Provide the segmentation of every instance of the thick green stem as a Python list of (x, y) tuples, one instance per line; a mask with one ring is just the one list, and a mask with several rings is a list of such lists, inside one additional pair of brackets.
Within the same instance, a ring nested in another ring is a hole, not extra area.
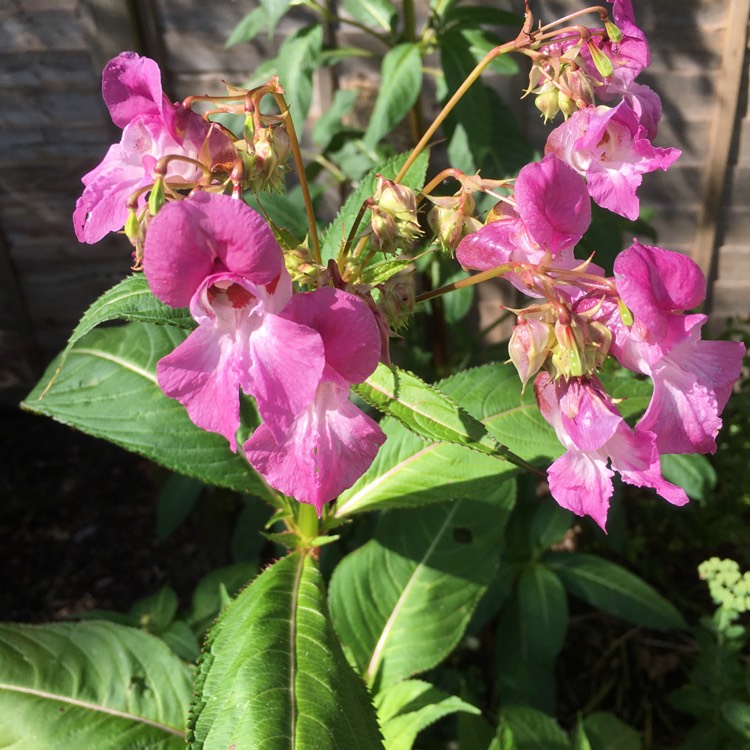
[(312, 505), (305, 503), (299, 503), (297, 509), (296, 529), (302, 541), (309, 542), (316, 538), (319, 534), (319, 520), (316, 508)]

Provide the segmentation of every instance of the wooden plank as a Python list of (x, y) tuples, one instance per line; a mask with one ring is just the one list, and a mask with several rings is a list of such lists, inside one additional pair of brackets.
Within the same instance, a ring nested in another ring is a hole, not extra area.
[[(737, 107), (746, 57), (748, 16), (750, 12), (750, 0), (731, 0), (727, 16), (724, 51), (720, 84), (709, 144), (708, 156), (703, 181), (703, 200), (698, 220), (695, 243), (692, 256), (711, 282), (715, 273), (718, 226), (732, 139), (737, 120)], [(711, 283), (705, 305), (710, 311), (711, 305)]]

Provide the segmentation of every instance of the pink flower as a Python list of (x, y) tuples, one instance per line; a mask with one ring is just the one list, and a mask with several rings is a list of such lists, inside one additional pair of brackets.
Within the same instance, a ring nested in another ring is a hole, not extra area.
[(320, 514), (323, 506), (353, 484), (369, 467), (385, 437), (377, 424), (349, 401), (349, 385), (364, 381), (377, 366), (380, 352), (380, 333), (375, 319), (366, 303), (356, 296), (340, 290), (322, 288), (310, 293), (295, 295), (284, 310), (283, 317), (312, 328), (319, 333), (325, 348), (325, 366), (314, 396), (299, 414), (284, 435), (279, 438), (263, 423), (245, 444), (244, 449), (249, 462), (272, 486), (302, 502), (313, 504)]
[(722, 424), (720, 415), (739, 376), (745, 348), (741, 342), (701, 340), (700, 334), (707, 317), (699, 314), (683, 315), (684, 311), (700, 304), (705, 296), (705, 280), (699, 266), (686, 256), (660, 248), (646, 246), (636, 242), (616, 258), (614, 269), (618, 293), (633, 315), (633, 326), (626, 327), (611, 305), (607, 312), (614, 335), (611, 351), (626, 368), (650, 376), (654, 383), (654, 392), (649, 407), (637, 426), (637, 431), (654, 432), (659, 453), (715, 452), (715, 438)]
[[(589, 226), (591, 214), (590, 202), (584, 182), (569, 166), (553, 156), (547, 156), (542, 161), (529, 164), (521, 169), (515, 183), (515, 208), (503, 206), (504, 215), (501, 219), (487, 224), (478, 231), (466, 236), (458, 245), (456, 257), (463, 267), (476, 270), (486, 270), (508, 263), (538, 264), (546, 259), (552, 261), (550, 266), (560, 268), (572, 268), (580, 263), (573, 259), (573, 248)], [(518, 288), (528, 294), (534, 294), (515, 273), (504, 276)]]
[(610, 497), (613, 491), (612, 478), (615, 471), (629, 484), (640, 487), (651, 487), (671, 504), (682, 505), (688, 501), (685, 491), (662, 478), (654, 434), (645, 430), (633, 431), (623, 419), (597, 379), (579, 378), (552, 380), (548, 373), (542, 371), (535, 380), (535, 393), (541, 413), (554, 429), (566, 452), (548, 467), (548, 478), (551, 494), (561, 506), (579, 515), (590, 515), (601, 528), (605, 529)]
[(198, 326), (178, 348), (157, 363), (157, 378), (162, 391), (185, 406), (192, 421), (201, 428), (221, 434), (236, 448), (235, 434), (239, 424), (239, 388), (255, 397), (260, 413), (273, 437), (280, 438), (314, 397), (325, 364), (323, 342), (316, 330), (279, 315), (291, 297), (291, 281), (272, 231), (254, 210), (229, 196), (199, 193), (180, 202), (165, 205), (151, 222), (145, 243), (144, 270), (153, 293), (166, 304), (180, 307), (188, 304)]
[(615, 107), (588, 107), (577, 112), (550, 133), (544, 153), (554, 154), (586, 178), (591, 198), (601, 206), (632, 220), (638, 219), (639, 203), (636, 192), (642, 180), (641, 175), (660, 168), (666, 171), (682, 152), (673, 148), (663, 149), (652, 146), (635, 112), (626, 103), (622, 102)]
[[(178, 154), (198, 160), (208, 166), (234, 160), (234, 150), (230, 140), (217, 129), (209, 125), (197, 114), (178, 104), (173, 105), (162, 92), (159, 68), (154, 61), (131, 52), (124, 52), (109, 62), (103, 72), (102, 92), (114, 123), (124, 129), (120, 143), (111, 146), (101, 163), (81, 179), (86, 187), (77, 202), (73, 217), (76, 236), (81, 242), (96, 243), (109, 232), (122, 229), (128, 216), (127, 201), (133, 192), (154, 182), (154, 168), (161, 157), (170, 154)], [(169, 164), (167, 175), (168, 180), (177, 184), (194, 182), (201, 177), (201, 171), (192, 164), (176, 161)]]

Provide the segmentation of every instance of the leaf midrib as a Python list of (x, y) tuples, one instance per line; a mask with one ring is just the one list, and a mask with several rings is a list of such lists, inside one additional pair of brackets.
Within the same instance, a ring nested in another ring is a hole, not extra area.
[(377, 674), (388, 639), (393, 630), (394, 624), (402, 608), (408, 594), (428, 561), (437, 547), (451, 521), (461, 504), (461, 501), (456, 501), (452, 506), (443, 523), (422, 558), (417, 564), (397, 600), (384, 626), (364, 674), (364, 678), (367, 684), (371, 687)]
[(185, 733), (178, 728), (141, 716), (98, 704), (33, 688), (24, 687), (0, 683), (0, 691), (5, 690), (10, 692), (21, 693), (59, 702), (114, 716), (153, 727), (170, 734), (184, 738)]

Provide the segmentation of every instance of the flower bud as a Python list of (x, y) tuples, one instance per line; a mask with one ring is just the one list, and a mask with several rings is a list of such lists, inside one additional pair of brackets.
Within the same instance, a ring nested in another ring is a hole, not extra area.
[(554, 340), (554, 334), (552, 326), (546, 321), (531, 317), (520, 319), (518, 323), (514, 328), (509, 343), (509, 352), (510, 358), (517, 370), (524, 388), (526, 384), (542, 367), (551, 351)]
[(124, 228), (124, 232), (131, 244), (135, 244), (138, 237), (139, 227), (138, 217), (135, 208), (129, 208), (128, 215)]
[(534, 102), (537, 108), (541, 113), (546, 123), (554, 118), (560, 110), (559, 103), (559, 91), (555, 84), (548, 80), (541, 88)]
[(614, 71), (612, 62), (603, 51), (592, 42), (589, 42), (587, 46), (595, 66), (597, 70), (603, 78), (608, 78), (612, 76)]
[(404, 327), (412, 313), (415, 305), (415, 292), (411, 276), (400, 275), (392, 277), (379, 287), (381, 296), (378, 306), (390, 329), (396, 331)]
[(377, 175), (376, 190), (372, 198), (371, 213), (372, 243), (381, 252), (394, 252), (398, 249), (409, 249), (422, 233), (417, 218), (416, 197), (414, 191), (409, 188), (386, 179), (381, 175)]
[(298, 246), (284, 254), (285, 265), (293, 281), (303, 285), (315, 285), (321, 273), (325, 269), (314, 262), (310, 250), (305, 246)]
[(148, 201), (148, 209), (151, 216), (155, 216), (166, 201), (164, 190), (164, 184), (163, 177), (159, 174), (150, 191)]
[(440, 245), (442, 250), (453, 255), (458, 244), (463, 237), (481, 228), (481, 223), (473, 215), (476, 205), (473, 195), (469, 192), (462, 189), (456, 196), (430, 198), (434, 205), (427, 215), (427, 221)]

